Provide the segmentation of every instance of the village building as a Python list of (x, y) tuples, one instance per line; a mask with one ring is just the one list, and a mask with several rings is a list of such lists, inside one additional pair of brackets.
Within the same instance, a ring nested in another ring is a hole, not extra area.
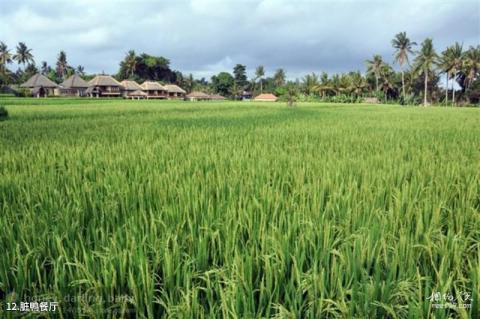
[(273, 94), (269, 93), (263, 93), (261, 94), (260, 94), (254, 98), (254, 101), (269, 102), (275, 102), (279, 99)]
[(74, 74), (60, 84), (60, 94), (66, 96), (80, 96), (78, 97), (86, 96), (86, 91), (89, 86), (89, 84), (78, 75)]
[[(123, 81), (119, 83), (122, 85), (122, 95), (125, 97), (131, 97), (134, 92), (136, 92), (136, 94), (134, 94), (138, 97), (139, 96), (137, 91), (142, 91), (142, 87), (135, 81), (131, 80), (123, 80)], [(145, 94), (141, 96), (145, 96), (147, 95), (145, 92)]]
[(43, 75), (39, 73), (33, 76), (19, 87), (30, 89), (30, 92), (33, 96), (38, 98), (43, 97), (51, 96), (56, 94), (55, 90), (58, 88), (58, 85)]
[(88, 96), (93, 97), (120, 97), (122, 93), (122, 85), (116, 80), (112, 77), (107, 75), (98, 75), (94, 78), (88, 82), (89, 86), (86, 92)]
[(171, 99), (182, 99), (185, 97), (186, 91), (174, 84), (166, 84), (168, 85), (164, 85), (164, 86), (168, 93), (168, 98)]
[(141, 86), (142, 91), (146, 93), (147, 95), (147, 99), (153, 98), (160, 99), (166, 99), (168, 95), (166, 88), (161, 85), (157, 82), (149, 81), (145, 81)]
[(190, 100), (191, 101), (197, 101), (206, 100), (210, 100), (210, 95), (207, 94), (203, 92), (198, 91), (194, 91), (186, 95), (186, 99)]
[(135, 90), (137, 91), (130, 92), (125, 96), (126, 98), (137, 99), (144, 99), (148, 98), (148, 94), (140, 90)]

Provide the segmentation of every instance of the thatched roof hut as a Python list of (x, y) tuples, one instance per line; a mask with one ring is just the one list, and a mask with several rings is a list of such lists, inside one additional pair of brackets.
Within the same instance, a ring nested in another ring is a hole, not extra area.
[(48, 88), (54, 88), (58, 87), (58, 85), (43, 75), (39, 73), (37, 73), (20, 86), (26, 88), (41, 88), (39, 87)]
[(157, 82), (151, 81), (146, 81), (141, 85), (141, 89), (145, 91), (167, 91), (166, 88), (161, 85)]
[(164, 86), (169, 93), (173, 93), (186, 94), (186, 91), (181, 88), (178, 86), (174, 84), (168, 84)]
[(131, 91), (131, 92), (139, 90), (140, 90), (141, 92), (142, 88), (136, 81), (130, 80), (123, 80), (123, 81), (119, 83), (122, 85), (125, 91)]
[(94, 96), (99, 97), (103, 96), (112, 97), (117, 97), (121, 95), (121, 89), (123, 89), (122, 85), (116, 80), (112, 77), (108, 75), (98, 75), (88, 82), (89, 87), (86, 91), (87, 94), (93, 97)]
[(278, 99), (274, 94), (268, 93), (263, 93), (261, 94), (260, 94), (254, 98), (254, 101), (273, 102), (274, 102), (278, 100)]
[(98, 75), (88, 82), (89, 86), (95, 86), (114, 87), (121, 87), (121, 84), (116, 80), (112, 77), (108, 75)]
[(76, 88), (85, 88), (85, 89), (89, 87), (89, 84), (78, 75), (76, 74), (74, 74), (67, 79), (63, 81), (60, 85), (62, 87), (67, 89)]
[(192, 101), (203, 100), (209, 100), (211, 96), (203, 92), (199, 91), (194, 91), (186, 95), (186, 98)]

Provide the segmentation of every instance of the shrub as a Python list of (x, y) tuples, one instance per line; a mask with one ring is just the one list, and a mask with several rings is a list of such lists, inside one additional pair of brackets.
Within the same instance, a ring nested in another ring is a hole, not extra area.
[(0, 121), (7, 120), (9, 116), (8, 113), (7, 109), (5, 107), (1, 106), (0, 107)]

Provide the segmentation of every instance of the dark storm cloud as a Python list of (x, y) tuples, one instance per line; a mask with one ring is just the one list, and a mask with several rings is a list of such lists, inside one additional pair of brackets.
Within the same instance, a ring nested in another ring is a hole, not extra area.
[(119, 62), (128, 50), (133, 49), (137, 51), (166, 56), (172, 61), (172, 68), (206, 77), (223, 70), (229, 71), (237, 63), (247, 64), (251, 73), (255, 66), (263, 64), (269, 73), (280, 67), (285, 68), (290, 77), (300, 76), (306, 73), (323, 71), (340, 72), (365, 69), (365, 60), (376, 54), (382, 54), (387, 61), (392, 61), (391, 39), (397, 32), (406, 31), (411, 38), (419, 43), (426, 37), (433, 37), (438, 52), (454, 41), (464, 42), (465, 47), (479, 43), (480, 25), (480, 3), (475, 0), (362, 1), (344, 0), (339, 1), (305, 0), (295, 1), (273, 0), (255, 1), (209, 0), (173, 1), (79, 1), (24, 1), (2, 0), (0, 4), (0, 39), (12, 47), (19, 41), (24, 41), (32, 48), (37, 61), (47, 60), (52, 65), (60, 49), (67, 51), (70, 64), (83, 64), (89, 72), (116, 72)]

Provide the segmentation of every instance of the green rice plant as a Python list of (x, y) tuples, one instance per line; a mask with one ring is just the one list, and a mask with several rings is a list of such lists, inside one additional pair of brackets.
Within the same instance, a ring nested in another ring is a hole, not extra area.
[[(6, 311), (6, 302), (19, 302), (33, 298), (59, 302), (59, 313), (47, 315), (68, 318), (398, 318), (477, 318), (479, 313), (480, 269), (480, 180), (479, 109), (470, 108), (413, 108), (340, 104), (298, 103), (298, 108), (286, 108), (284, 103), (227, 102), (135, 101), (128, 100), (2, 98), (15, 120), (0, 126), (0, 300), (0, 317), (14, 318), (23, 314)], [(461, 298), (470, 293), (470, 308), (434, 308), (429, 296), (437, 292)]]

